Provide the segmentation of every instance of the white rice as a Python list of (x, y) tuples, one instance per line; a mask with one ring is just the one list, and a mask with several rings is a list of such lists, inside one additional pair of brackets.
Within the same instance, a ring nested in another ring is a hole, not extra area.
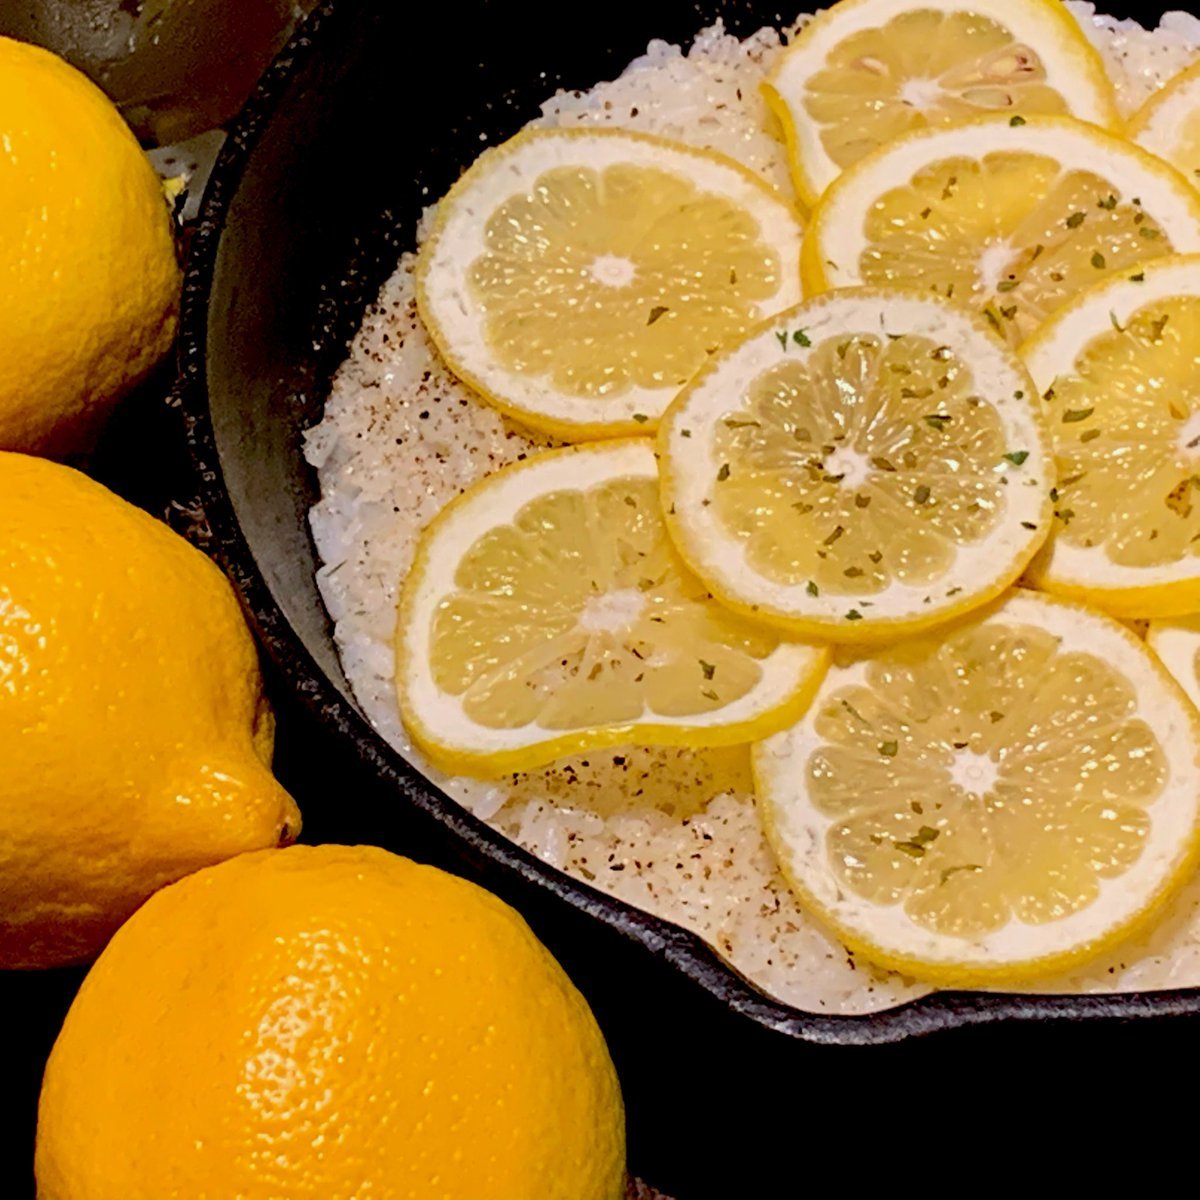
[[(349, 356), (335, 378), (322, 422), (307, 436), (306, 455), (319, 473), (322, 497), (309, 516), (323, 566), (317, 580), (335, 627), (343, 667), (361, 708), (382, 736), (466, 807), (552, 865), (695, 932), (766, 993), (807, 1011), (863, 1014), (925, 994), (927, 987), (857, 960), (798, 907), (776, 869), (757, 821), (744, 749), (704, 752), (636, 748), (579, 757), (498, 784), (446, 777), (420, 761), (400, 723), (394, 699), (392, 641), (396, 597), (420, 530), (453, 496), (495, 469), (547, 445), (481, 403), (439, 362), (415, 312), (411, 255), (405, 256), (364, 319)], [(808, 19), (801, 16), (783, 36), (767, 28), (740, 42), (719, 24), (700, 32), (688, 51), (657, 40), (616, 79), (581, 93), (561, 93), (546, 101), (536, 125), (608, 124), (651, 132), (724, 152), (744, 162), (782, 189), (789, 189), (784, 149), (772, 136), (758, 85), (787, 36)], [(1144, 941), (1038, 990), (1115, 990), (1200, 985), (1200, 885), (1197, 881)], [(1104, 56), (1126, 112), (1198, 55), (1200, 20), (1170, 13), (1155, 32), (1096, 14), (1091, 3), (1067, 4)]]
[(1132, 19), (1122, 20), (1097, 12), (1095, 4), (1084, 0), (1068, 0), (1066, 5), (1103, 58), (1116, 87), (1118, 101), (1123, 113), (1127, 116), (1138, 108), (1154, 91), (1194, 61), (1200, 48), (1200, 19), (1188, 13), (1178, 11), (1166, 13), (1157, 29), (1148, 31)]

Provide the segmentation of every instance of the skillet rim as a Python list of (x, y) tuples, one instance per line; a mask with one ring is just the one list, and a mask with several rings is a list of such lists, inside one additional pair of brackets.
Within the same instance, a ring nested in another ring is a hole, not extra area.
[(1098, 994), (1029, 995), (1010, 993), (938, 992), (879, 1012), (857, 1016), (810, 1013), (773, 1000), (739, 974), (696, 935), (553, 869), (474, 817), (426, 779), (383, 740), (318, 665), (276, 601), (242, 529), (225, 482), (211, 414), (206, 366), (210, 301), (226, 219), (259, 140), (295, 80), (313, 56), (319, 56), (340, 15), (354, 6), (346, 0), (322, 0), (292, 35), (231, 125), (209, 180), (189, 251), (182, 292), (174, 401), (182, 409), (199, 498), (213, 535), (209, 548), (234, 583), (260, 643), (292, 699), (307, 715), (352, 749), (360, 763), (500, 872), (514, 874), (553, 897), (551, 902), (571, 904), (658, 957), (737, 1016), (761, 1027), (813, 1045), (880, 1045), (968, 1026), (1047, 1021), (1137, 1020), (1200, 1016), (1200, 989)]

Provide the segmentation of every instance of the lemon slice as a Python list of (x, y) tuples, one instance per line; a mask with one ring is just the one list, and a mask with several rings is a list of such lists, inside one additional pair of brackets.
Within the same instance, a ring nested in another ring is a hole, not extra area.
[(1015, 581), (1050, 530), (1052, 459), (1032, 384), (1017, 355), (998, 341), (980, 319), (932, 295), (857, 289), (831, 293), (782, 314), (714, 358), (671, 406), (659, 432), (664, 502), (672, 535), (688, 563), (726, 604), (797, 633), (841, 641), (892, 638), (946, 620), (997, 595)]
[(1173, 77), (1161, 90), (1152, 95), (1129, 120), (1128, 135), (1145, 149), (1174, 166), (1196, 187), (1200, 188), (1200, 62)]
[(1113, 129), (1121, 125), (1114, 92), (1099, 56), (1059, 0), (843, 0), (817, 16), (779, 59), (765, 86), (766, 100), (782, 121), (791, 154), (797, 191), (811, 205), (838, 174), (872, 151), (911, 131), (999, 112), (1005, 115), (1069, 115)]
[(416, 276), (419, 312), (440, 352), (456, 374), (496, 406), (534, 427), (572, 440), (651, 430), (675, 392), (719, 345), (801, 298), (796, 266), (803, 232), (793, 208), (759, 176), (725, 156), (654, 137), (610, 129), (528, 130), (481, 156), (442, 200), (433, 233), (422, 249)]
[(1138, 147), (1071, 118), (1039, 117), (1015, 125), (1005, 118), (988, 118), (950, 127), (918, 131), (863, 159), (831, 185), (813, 216), (802, 254), (808, 293), (860, 283), (898, 285), (934, 291), (983, 312), (996, 331), (1012, 343), (1020, 342), (1067, 300), (1108, 273), (1167, 253), (1200, 251), (1200, 196), (1171, 168)]
[(401, 713), (414, 738), (437, 764), (458, 773), (492, 776), (528, 769), (582, 749), (623, 744), (724, 745), (747, 742), (789, 724), (804, 710), (827, 664), (827, 650), (787, 642), (723, 609), (685, 566), (669, 541), (659, 505), (657, 465), (651, 441), (631, 439), (544, 453), (486, 478), (445, 509), (423, 534), (402, 598), (397, 631), (397, 678)]
[(1165, 259), (1113, 277), (1067, 306), (1021, 350), (1039, 391), (1053, 442), (1058, 474), (1054, 531), (1046, 554), (1035, 561), (1030, 577), (1048, 590), (1086, 600), (1120, 617), (1180, 616), (1200, 609), (1200, 375), (1195, 364), (1200, 340), (1200, 256)]
[(755, 747), (754, 764), (759, 799), (772, 847), (799, 897), (852, 947), (883, 965), (947, 987), (1016, 983), (1080, 963), (1120, 940), (1159, 910), (1193, 870), (1197, 856), (1200, 798), (1200, 718), (1144, 644), (1116, 621), (1078, 605), (1030, 592), (1015, 592), (971, 622), (832, 668), (803, 721)]
[(1200, 710), (1200, 615), (1181, 618), (1150, 622), (1146, 634), (1146, 642), (1195, 706)]

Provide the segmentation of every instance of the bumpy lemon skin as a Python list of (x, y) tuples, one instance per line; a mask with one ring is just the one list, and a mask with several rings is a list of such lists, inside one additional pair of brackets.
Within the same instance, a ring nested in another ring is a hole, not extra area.
[(293, 838), (301, 825), (296, 805), (269, 771), (274, 728), (263, 695), (255, 647), (229, 582), (205, 556), (163, 525), (67, 466), (28, 456), (0, 451), (0, 968), (34, 968), (87, 960), (154, 890), (204, 865)]
[(46, 50), (0, 36), (0, 448), (63, 455), (85, 447), (115, 402), (151, 370), (168, 350), (174, 337), (180, 278), (171, 217), (157, 175), (115, 107), (85, 76)]
[(195, 874), (155, 895), (117, 934), (91, 971), (71, 1009), (47, 1065), (40, 1104), (36, 1167), (40, 1200), (346, 1200), (367, 1195), (412, 1200), (619, 1200), (623, 1187), (624, 1123), (618, 1083), (602, 1037), (583, 999), (517, 913), (471, 883), (373, 847), (319, 846), (252, 853)]

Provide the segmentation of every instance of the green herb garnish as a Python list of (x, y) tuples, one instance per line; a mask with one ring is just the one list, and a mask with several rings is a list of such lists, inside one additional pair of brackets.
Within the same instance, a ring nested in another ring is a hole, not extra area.
[(934, 841), (939, 835), (939, 831), (923, 824), (911, 840), (894, 843), (895, 848), (913, 857), (919, 858), (924, 856), (926, 846)]
[(964, 864), (943, 869), (940, 874), (940, 884), (943, 885), (956, 873), (964, 871), (979, 871), (984, 869), (980, 864)]

